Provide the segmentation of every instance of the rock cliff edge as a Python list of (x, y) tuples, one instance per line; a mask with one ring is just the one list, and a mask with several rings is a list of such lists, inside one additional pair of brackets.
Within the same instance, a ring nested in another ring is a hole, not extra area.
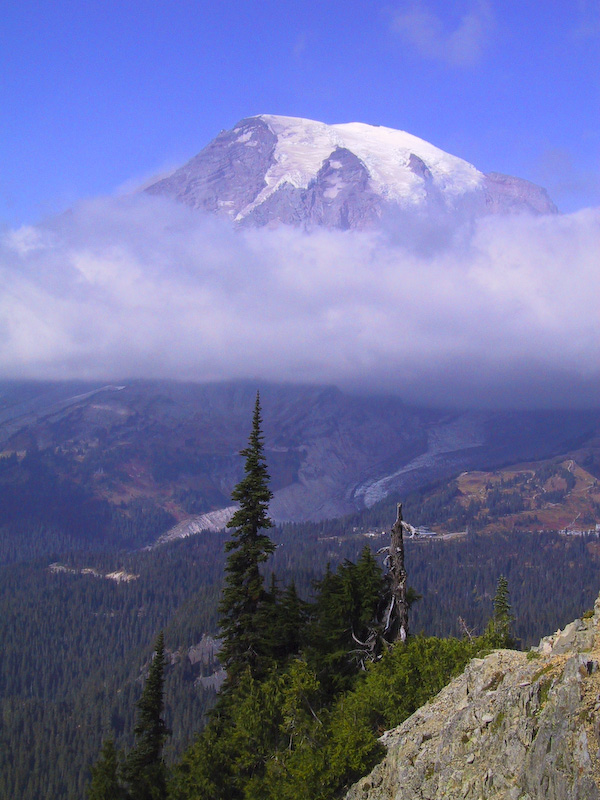
[(370, 774), (351, 787), (346, 800), (543, 800), (600, 800), (600, 596), (592, 613), (567, 625), (565, 629), (545, 638), (529, 653), (498, 649), (483, 659), (476, 659), (438, 695), (398, 727), (381, 737), (389, 753)]

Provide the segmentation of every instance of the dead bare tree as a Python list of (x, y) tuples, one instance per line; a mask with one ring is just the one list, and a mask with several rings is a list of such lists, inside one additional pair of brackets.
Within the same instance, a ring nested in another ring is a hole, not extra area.
[(397, 518), (391, 530), (390, 544), (380, 549), (377, 554), (385, 553), (384, 564), (387, 570), (385, 577), (387, 584), (385, 596), (374, 621), (363, 640), (359, 639), (353, 629), (351, 632), (352, 638), (358, 647), (351, 653), (364, 670), (368, 661), (375, 661), (380, 658), (385, 647), (397, 641), (405, 642), (408, 635), (408, 613), (410, 604), (407, 589), (407, 574), (404, 562), (404, 534), (411, 538), (418, 535), (416, 529), (402, 519), (402, 504), (397, 504)]
[(416, 535), (416, 529), (402, 520), (402, 506), (400, 502), (397, 506), (397, 518), (391, 530), (391, 539), (389, 547), (383, 548), (380, 552), (387, 552), (385, 563), (388, 569), (387, 575), (390, 583), (389, 598), (383, 622), (383, 636), (387, 642), (401, 641), (405, 642), (408, 635), (408, 613), (409, 605), (407, 599), (407, 574), (404, 562), (404, 532), (412, 537)]

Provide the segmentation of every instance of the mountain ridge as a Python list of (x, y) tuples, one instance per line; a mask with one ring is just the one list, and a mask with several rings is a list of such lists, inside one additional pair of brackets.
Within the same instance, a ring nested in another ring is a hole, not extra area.
[[(406, 405), (399, 398), (354, 396), (333, 387), (274, 385), (261, 386), (267, 456), (275, 496), (270, 510), (275, 521), (305, 521), (338, 517), (370, 507), (387, 496), (401, 495), (466, 470), (486, 469), (572, 452), (574, 443), (596, 453), (600, 417), (598, 412), (492, 412), (422, 408)], [(206, 525), (205, 514), (217, 513), (219, 527), (234, 484), (241, 478), (238, 452), (246, 443), (247, 419), (257, 387), (248, 383), (188, 384), (164, 381), (136, 381), (125, 384), (0, 384), (0, 455), (6, 468), (6, 479), (26, 452), (38, 450), (61, 477), (89, 489), (97, 497), (116, 504), (148, 499), (175, 517), (176, 522)]]

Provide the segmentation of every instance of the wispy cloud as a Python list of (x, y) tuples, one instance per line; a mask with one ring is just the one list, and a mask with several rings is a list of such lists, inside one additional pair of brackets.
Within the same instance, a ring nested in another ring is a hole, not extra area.
[(464, 403), (471, 405), (579, 405), (596, 400), (600, 389), (600, 316), (596, 305), (600, 292), (597, 254), (600, 250), (600, 210), (586, 210), (569, 216), (487, 218), (462, 237), (441, 238), (439, 246), (424, 248), (411, 240), (385, 234), (318, 231), (309, 234), (290, 228), (233, 231), (229, 225), (158, 198), (138, 196), (86, 202), (42, 227), (21, 229), (5, 235), (0, 245), (0, 375), (4, 377), (56, 378), (79, 377), (99, 378), (162, 377), (203, 380), (240, 378), (337, 383), (346, 387), (398, 392), (413, 402)]
[(394, 16), (393, 28), (405, 42), (414, 47), (423, 57), (440, 61), (455, 67), (470, 67), (478, 64), (482, 59), (488, 45), (494, 25), (494, 16), (491, 4), (485, 0), (476, 0), (454, 27), (449, 26), (440, 15), (424, 4), (414, 3), (405, 7)]

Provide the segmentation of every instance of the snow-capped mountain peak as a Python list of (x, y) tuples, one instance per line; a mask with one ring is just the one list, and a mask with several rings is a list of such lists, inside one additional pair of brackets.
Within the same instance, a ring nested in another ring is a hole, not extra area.
[(189, 205), (224, 215), (247, 226), (279, 223), (344, 228), (360, 228), (374, 226), (389, 208), (397, 211), (464, 210), (475, 216), (490, 213), (520, 211), (551, 213), (556, 210), (543, 189), (520, 179), (496, 174), (485, 175), (469, 163), (407, 132), (357, 122), (331, 125), (307, 119), (272, 115), (260, 115), (242, 120), (232, 130), (223, 132), (197, 156), (167, 178), (152, 185), (146, 190), (153, 194), (168, 194)]
[(298, 170), (306, 176), (302, 184), (305, 188), (311, 179), (315, 178), (325, 159), (338, 148), (348, 149), (361, 159), (367, 168), (372, 182), (383, 195), (396, 199), (410, 198), (419, 178), (410, 167), (410, 155), (414, 154), (423, 161), (430, 171), (434, 180), (458, 193), (474, 188), (482, 183), (484, 176), (469, 163), (447, 153), (410, 133), (381, 126), (374, 126), (358, 122), (330, 125), (305, 119), (264, 115), (258, 118), (264, 120), (277, 137), (273, 172)]

